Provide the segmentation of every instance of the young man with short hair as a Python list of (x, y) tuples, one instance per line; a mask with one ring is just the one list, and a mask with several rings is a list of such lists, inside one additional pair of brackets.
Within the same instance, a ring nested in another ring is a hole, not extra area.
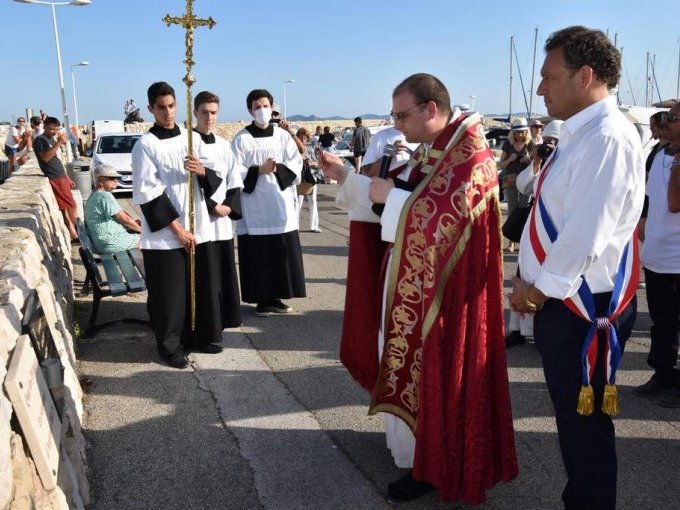
[[(142, 208), (140, 246), (144, 259), (148, 297), (147, 305), (160, 356), (172, 367), (183, 368), (189, 365), (185, 352), (194, 350), (206, 353), (219, 353), (222, 329), (219, 303), (209, 298), (214, 294), (213, 286), (218, 284), (208, 270), (213, 264), (208, 244), (215, 238), (206, 199), (212, 199), (220, 182), (219, 176), (210, 167), (214, 165), (203, 157), (201, 137), (193, 137), (192, 155), (188, 153), (186, 131), (176, 123), (176, 103), (174, 89), (166, 82), (156, 82), (148, 88), (148, 108), (154, 117), (154, 125), (136, 143), (132, 152), (133, 190), (133, 202)], [(195, 329), (191, 328), (188, 259), (188, 253), (195, 253), (195, 280), (196, 316)], [(194, 233), (189, 230), (189, 201), (193, 201), (195, 216)], [(194, 179), (193, 196), (189, 196), (188, 179)]]
[(71, 191), (76, 185), (67, 175), (63, 164), (58, 154), (59, 149), (68, 142), (68, 135), (60, 129), (61, 125), (58, 119), (51, 117), (47, 117), (44, 122), (44, 133), (36, 138), (33, 142), (33, 150), (37, 157), (40, 168), (49, 181), (56, 198), (59, 209), (61, 211), (72, 241), (78, 240), (78, 236), (75, 227), (77, 216), (77, 207)]
[(241, 167), (244, 186), (242, 196), (243, 217), (237, 224), (240, 281), (243, 301), (257, 304), (255, 312), (257, 316), (265, 317), (271, 314), (288, 313), (293, 309), (281, 300), (306, 296), (303, 262), (298, 230), (297, 199), (296, 184), (300, 184), (303, 161), (296, 144), (288, 132), (271, 123), (273, 97), (267, 90), (257, 89), (249, 93), (246, 100), (247, 109), (254, 119), (251, 124), (236, 134), (232, 145), (237, 164)]
[(207, 204), (211, 214), (210, 220), (214, 233), (214, 241), (208, 243), (207, 249), (215, 251), (215, 256), (210, 259), (218, 263), (209, 270), (214, 278), (222, 284), (211, 287), (218, 292), (213, 298), (221, 304), (222, 328), (231, 328), (241, 326), (241, 302), (235, 262), (234, 237), (232, 222), (242, 218), (241, 203), (241, 190), (243, 186), (241, 172), (232, 153), (231, 144), (215, 133), (220, 105), (220, 98), (213, 92), (201, 91), (194, 97), (194, 113), (197, 123), (194, 130), (201, 138), (205, 155), (214, 162), (216, 171), (221, 179), (214, 200), (207, 198)]

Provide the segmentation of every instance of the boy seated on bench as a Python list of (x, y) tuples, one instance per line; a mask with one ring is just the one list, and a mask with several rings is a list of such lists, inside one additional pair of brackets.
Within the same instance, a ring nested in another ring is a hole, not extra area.
[(117, 187), (117, 179), (122, 176), (112, 167), (108, 165), (101, 165), (94, 169), (96, 187), (84, 207), (85, 224), (87, 232), (92, 243), (92, 250), (98, 254), (108, 254), (138, 248), (141, 230), (140, 221), (133, 218), (121, 208), (111, 191)]

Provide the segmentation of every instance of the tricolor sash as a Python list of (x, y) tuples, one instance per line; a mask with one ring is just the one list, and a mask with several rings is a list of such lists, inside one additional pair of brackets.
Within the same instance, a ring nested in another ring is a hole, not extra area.
[[(606, 414), (615, 415), (619, 413), (618, 401), (615, 383), (617, 370), (622, 357), (622, 349), (618, 339), (616, 329), (613, 324), (622, 311), (626, 308), (636, 293), (639, 277), (639, 258), (637, 236), (634, 234), (624, 249), (620, 260), (606, 317), (596, 316), (594, 297), (584, 277), (581, 285), (575, 295), (564, 300), (565, 305), (576, 315), (591, 324), (586, 336), (581, 352), (582, 362), (582, 384), (577, 410), (581, 415), (591, 415), (594, 410), (594, 397), (592, 385), (598, 350), (596, 339), (598, 330), (603, 330), (606, 338), (605, 350), (607, 383), (605, 387), (602, 410)], [(530, 244), (538, 262), (542, 265), (546, 259), (547, 248), (558, 238), (558, 233), (548, 213), (540, 192), (546, 176), (558, 153), (557, 148), (540, 175), (535, 194), (535, 205), (532, 209), (529, 221)]]

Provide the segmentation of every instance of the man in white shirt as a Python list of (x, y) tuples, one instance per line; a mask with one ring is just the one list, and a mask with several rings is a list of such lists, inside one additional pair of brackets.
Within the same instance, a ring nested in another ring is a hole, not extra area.
[[(534, 336), (543, 361), (545, 378), (555, 410), (561, 451), (568, 478), (562, 497), (566, 509), (614, 509), (616, 505), (616, 458), (614, 426), (610, 415), (617, 414), (616, 388), (613, 384), (616, 366), (634, 324), (636, 312), (635, 292), (638, 268), (635, 264), (633, 234), (642, 209), (644, 194), (644, 164), (639, 137), (631, 123), (620, 113), (610, 92), (618, 83), (620, 76), (620, 53), (602, 32), (581, 27), (569, 27), (551, 35), (545, 46), (546, 56), (541, 72), (542, 78), (537, 94), (543, 96), (549, 115), (563, 120), (559, 146), (545, 165), (534, 188), (536, 203), (522, 235), (519, 255), (520, 277), (514, 279), (510, 301), (511, 309), (521, 313), (536, 313)], [(626, 292), (611, 293), (620, 280)], [(627, 271), (618, 271), (623, 260)], [(605, 361), (609, 352), (612, 359), (608, 366)]]
[(19, 117), (17, 121), (16, 125), (9, 128), (5, 142), (4, 152), (8, 159), (10, 166), (10, 173), (14, 171), (18, 152), (19, 152), (23, 136), (26, 130), (26, 122), (24, 117)]
[(396, 148), (390, 164), (390, 170), (391, 170), (407, 162), (413, 153), (417, 148), (419, 144), (411, 143), (407, 143), (403, 134), (393, 126), (383, 129), (372, 136), (365, 154), (362, 161), (361, 173), (370, 177), (378, 175), (384, 153), (385, 146), (392, 145)]
[(669, 112), (662, 115), (663, 138), (669, 141), (669, 145), (656, 152), (649, 173), (646, 190), (648, 205), (644, 240), (641, 255), (645, 273), (646, 291), (649, 313), (653, 324), (651, 328), (651, 346), (647, 361), (655, 372), (648, 382), (634, 389), (632, 393), (643, 397), (660, 398), (659, 403), (665, 407), (680, 408), (680, 371), (677, 366), (680, 336), (678, 330), (680, 318), (680, 213), (673, 212), (674, 186), (680, 174), (680, 164), (674, 156), (680, 153), (680, 104), (676, 104)]

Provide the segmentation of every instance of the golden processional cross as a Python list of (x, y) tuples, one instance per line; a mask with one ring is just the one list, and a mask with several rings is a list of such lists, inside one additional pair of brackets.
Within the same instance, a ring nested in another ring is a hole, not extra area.
[[(193, 58), (194, 28), (201, 26), (207, 26), (210, 30), (216, 23), (212, 17), (205, 19), (196, 18), (193, 13), (193, 0), (186, 0), (186, 11), (182, 17), (172, 17), (168, 14), (162, 19), (168, 27), (172, 24), (181, 25), (186, 31), (185, 39), (186, 57), (184, 61), (187, 72), (183, 79), (187, 89), (186, 101), (188, 148), (188, 155), (193, 155), (193, 144), (192, 127), (193, 123), (192, 114), (192, 95), (191, 88), (196, 80), (191, 73), (194, 63)], [(191, 319), (191, 329), (195, 330), (195, 259), (193, 251), (189, 256)], [(189, 231), (194, 235), (195, 225), (195, 218), (193, 186), (193, 177), (189, 172), (188, 179), (189, 213)]]

